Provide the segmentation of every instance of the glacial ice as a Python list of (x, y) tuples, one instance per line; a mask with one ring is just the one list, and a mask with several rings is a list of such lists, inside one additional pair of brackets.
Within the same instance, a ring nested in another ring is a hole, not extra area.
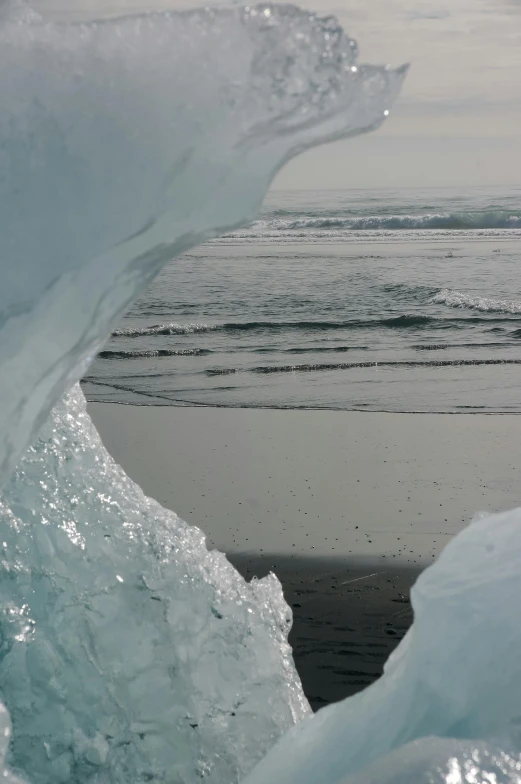
[(332, 17), (321, 18), (292, 6), (265, 5), (150, 14), (89, 23), (42, 22), (36, 14), (4, 11), (0, 18), (0, 234), (4, 243), (0, 290), (0, 479), (7, 477), (55, 403), (80, 375), (122, 312), (166, 262), (195, 243), (248, 221), (254, 214), (275, 171), (292, 155), (321, 141), (362, 132), (380, 126), (403, 81), (404, 71), (357, 64), (357, 47)]
[(514, 726), (497, 738), (493, 738), (489, 742), (430, 737), (421, 739), (402, 746), (358, 775), (344, 779), (343, 784), (519, 784), (521, 776), (521, 737), (518, 726)]
[(246, 583), (221, 553), (206, 550), (204, 535), (146, 497), (109, 456), (87, 414), (82, 393), (77, 386), (54, 409), (36, 444), (27, 451), (5, 488), (0, 510), (1, 572), (0, 587), (0, 691), (14, 726), (10, 763), (33, 784), (79, 782), (197, 781), (200, 777), (211, 782), (237, 782), (287, 728), (310, 712), (295, 670), (287, 640), (291, 616), (275, 576)]

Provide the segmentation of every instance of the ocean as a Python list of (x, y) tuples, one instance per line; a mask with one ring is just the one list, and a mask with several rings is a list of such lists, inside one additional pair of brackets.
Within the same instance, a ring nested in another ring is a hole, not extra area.
[(521, 278), (518, 273), (521, 233), (521, 187), (430, 190), (272, 191), (268, 196), (258, 219), (252, 225), (213, 240), (172, 261), (122, 320), (84, 377), (83, 388), (89, 400), (144, 405), (194, 405), (236, 407), (309, 408), (409, 412), (521, 412)]

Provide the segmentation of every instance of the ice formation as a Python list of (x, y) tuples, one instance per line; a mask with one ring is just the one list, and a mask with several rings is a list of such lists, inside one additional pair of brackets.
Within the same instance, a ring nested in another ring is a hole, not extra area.
[(521, 735), (518, 727), (513, 727), (497, 738), (493, 738), (488, 742), (431, 737), (412, 742), (397, 749), (382, 760), (366, 769), (360, 775), (343, 779), (343, 784), (519, 784), (521, 773)]
[(287, 728), (309, 713), (287, 642), (291, 616), (275, 576), (247, 584), (220, 553), (206, 550), (203, 534), (147, 498), (110, 458), (87, 414), (82, 394), (77, 386), (54, 409), (36, 444), (27, 451), (5, 488), (0, 513), (2, 571), (0, 585), (2, 656), (0, 663), (0, 690), (14, 726), (11, 754), (14, 767), (23, 771), (30, 782), (129, 782), (146, 781), (192, 782), (203, 776), (213, 782), (237, 782)]
[[(291, 617), (275, 577), (247, 585), (221, 554), (206, 551), (203, 535), (143, 496), (104, 451), (76, 387), (58, 404), (57, 400), (74, 384), (118, 317), (161, 266), (192, 244), (251, 219), (276, 169), (292, 155), (318, 142), (375, 128), (383, 121), (403, 79), (404, 70), (358, 65), (356, 44), (332, 20), (293, 7), (269, 5), (158, 13), (100, 22), (48, 23), (22, 5), (3, 3), (0, 8), (0, 229), (3, 242), (0, 289), (0, 479), (4, 489), (0, 505), (0, 691), (7, 710), (0, 706), (0, 757), (30, 784), (109, 784), (154, 781), (189, 784), (203, 778), (211, 784), (232, 784), (248, 773), (282, 733), (309, 713), (286, 641)], [(6, 768), (5, 781), (18, 781)], [(40, 430), (38, 440), (21, 456)]]
[(124, 309), (164, 264), (189, 246), (252, 217), (276, 169), (292, 155), (321, 141), (378, 127), (401, 86), (405, 71), (357, 64), (357, 47), (332, 18), (323, 19), (292, 6), (264, 6), (150, 14), (108, 21), (72, 24), (40, 22), (36, 16), (0, 16), (0, 226), (4, 256), (0, 289), (0, 476), (7, 476), (58, 398), (80, 374)]

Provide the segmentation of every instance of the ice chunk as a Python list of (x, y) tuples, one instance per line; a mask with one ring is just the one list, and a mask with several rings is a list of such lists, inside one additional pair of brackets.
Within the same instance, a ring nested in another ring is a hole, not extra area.
[(487, 742), (481, 741), (459, 740), (440, 738), (430, 738), (414, 741), (392, 752), (379, 762), (371, 766), (358, 775), (344, 780), (343, 784), (519, 784), (521, 776), (521, 737), (518, 728), (511, 728), (500, 736)]
[(0, 691), (14, 723), (10, 763), (33, 784), (159, 781), (194, 782), (200, 779), (227, 784), (241, 779), (285, 730), (310, 712), (287, 643), (291, 614), (275, 576), (247, 584), (220, 553), (206, 550), (203, 534), (143, 495), (106, 452), (86, 412), (83, 396), (77, 386), (54, 410), (36, 445), (28, 450), (6, 487), (0, 509), (1, 568), (0, 573)]
[(0, 15), (0, 233), (3, 245), (0, 291), (0, 480), (8, 476), (23, 448), (29, 445), (54, 403), (81, 373), (121, 313), (163, 265), (189, 246), (252, 217), (276, 169), (293, 154), (319, 142), (379, 126), (402, 83), (403, 71), (356, 65), (357, 48), (332, 17), (323, 19), (292, 6), (267, 5), (152, 14), (81, 24), (42, 23), (37, 16)]
[[(478, 520), (452, 540), (435, 564), (421, 575), (412, 591), (411, 598), (414, 611), (414, 624), (387, 663), (383, 677), (367, 690), (341, 703), (324, 709), (289, 732), (247, 779), (248, 784), (275, 781), (279, 784), (339, 784), (347, 777), (413, 740), (430, 736), (459, 739), (481, 740), (498, 735), (508, 725), (521, 717), (521, 627), (516, 599), (521, 593), (521, 570), (519, 566), (519, 552), (521, 545), (521, 513), (519, 509)], [(519, 757), (521, 745), (510, 741), (504, 752), (512, 756), (512, 743)], [(395, 781), (408, 781), (406, 765)], [(447, 776), (446, 782), (460, 782), (468, 779)], [(477, 777), (468, 781), (494, 781)], [(426, 741), (425, 754), (429, 758), (429, 745)]]

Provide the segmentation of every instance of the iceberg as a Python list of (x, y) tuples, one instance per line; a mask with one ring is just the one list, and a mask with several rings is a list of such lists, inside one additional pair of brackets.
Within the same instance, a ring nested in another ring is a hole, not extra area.
[(192, 245), (252, 219), (275, 171), (291, 156), (317, 143), (370, 130), (382, 124), (401, 86), (406, 70), (358, 64), (356, 45), (331, 17), (323, 18), (292, 6), (264, 5), (143, 14), (103, 21), (49, 22), (20, 2), (0, 6), (0, 228), (3, 244), (0, 272), (0, 547), (0, 693), (0, 757), (6, 782), (125, 784), (146, 781), (229, 784), (243, 779), (286, 730), (310, 713), (286, 640), (292, 619), (275, 576), (247, 584), (220, 553), (207, 551), (203, 535), (146, 497), (110, 459), (89, 419), (77, 382), (121, 314), (164, 264)]
[(238, 781), (286, 729), (310, 713), (286, 640), (292, 619), (275, 576), (247, 584), (220, 552), (206, 550), (204, 535), (146, 497), (109, 456), (87, 414), (84, 397), (77, 385), (54, 409), (34, 446), (27, 451), (4, 489), (0, 512), (1, 549), (0, 618), (1, 639), (0, 690), (14, 727), (10, 763), (31, 782), (128, 782), (149, 781), (194, 782), (202, 778), (214, 782)]

